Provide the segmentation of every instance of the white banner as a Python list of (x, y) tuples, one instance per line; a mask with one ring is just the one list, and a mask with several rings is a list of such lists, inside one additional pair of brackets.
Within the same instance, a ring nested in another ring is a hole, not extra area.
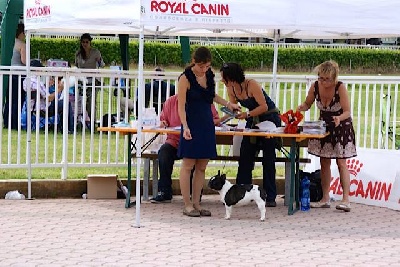
[(37, 30), (41, 32), (51, 31), (52, 32), (88, 32), (93, 33), (97, 32), (102, 33), (129, 33), (136, 32), (139, 25), (140, 15), (140, 0), (84, 0), (67, 0), (63, 1), (55, 0), (24, 0), (24, 17), (25, 29), (34, 31)]
[(251, 1), (247, 0), (214, 0), (210, 1), (204, 0), (143, 0), (142, 19), (145, 25), (163, 25), (188, 29), (195, 27), (198, 29), (213, 29), (218, 30), (218, 28), (225, 29), (255, 29), (280, 29), (295, 25), (295, 10), (291, 1), (285, 0), (276, 1), (276, 0)]
[(24, 0), (24, 21), (26, 29), (34, 32), (115, 33), (126, 33), (135, 34), (139, 33), (138, 29), (143, 26), (146, 35), (201, 36), (227, 37), (238, 36), (255, 36), (273, 38), (275, 29), (279, 29), (281, 38), (315, 38), (319, 39), (382, 37), (400, 36), (400, 30), (397, 21), (397, 14), (400, 7), (400, 2), (396, 0), (355, 0), (351, 1), (335, 0), (324, 1), (316, 0), (299, 1), (285, 0), (147, 0)]
[[(390, 150), (366, 149), (357, 148), (357, 152), (358, 156), (347, 160), (347, 164), (350, 174), (350, 201), (352, 202), (391, 208), (391, 209), (400, 210), (400, 151)], [(341, 200), (342, 196), (342, 190), (340, 183), (339, 172), (334, 160), (332, 160), (331, 171), (332, 175), (330, 188), (330, 192), (336, 199)]]

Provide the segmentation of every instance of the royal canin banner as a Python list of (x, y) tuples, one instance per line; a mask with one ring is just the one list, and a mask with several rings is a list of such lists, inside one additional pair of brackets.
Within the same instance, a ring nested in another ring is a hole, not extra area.
[(33, 31), (48, 32), (69, 32), (112, 33), (116, 32), (123, 33), (136, 33), (139, 26), (140, 12), (140, 0), (87, 0), (83, 1), (79, 0), (68, 0), (64, 1), (54, 0), (24, 0), (24, 17), (25, 29)]
[(141, 9), (142, 15), (142, 21), (144, 25), (167, 25), (175, 27), (199, 27), (205, 29), (216, 29), (219, 27), (223, 29), (235, 29), (239, 28), (243, 29), (247, 27), (250, 29), (258, 28), (269, 29), (282, 28), (294, 24), (294, 12), (293, 5), (288, 1), (273, 1), (271, 0), (257, 1), (257, 6), (249, 6), (249, 1), (243, 0), (228, 0), (200, 1), (194, 0), (190, 1), (180, 0), (143, 0)]
[(210, 1), (200, 0), (65, 0), (24, 0), (24, 18), (25, 28), (32, 32), (80, 33), (84, 32), (95, 33), (117, 33), (138, 34), (143, 27), (145, 35), (196, 36), (235, 37), (264, 37), (273, 38), (275, 32), (279, 31), (281, 38), (331, 39), (344, 38), (388, 37), (400, 35), (400, 30), (397, 24), (397, 14), (400, 7), (400, 1), (394, 0), (370, 0), (354, 1), (332, 0), (323, 1), (319, 0), (296, 1), (290, 0), (216, 0)]
[[(400, 151), (394, 150), (372, 149), (367, 149), (357, 148), (357, 152), (358, 156), (350, 159), (346, 160), (350, 175), (350, 202), (390, 208), (396, 210), (400, 210)], [(330, 195), (339, 201), (342, 199), (342, 189), (340, 185), (340, 178), (337, 166), (334, 159), (332, 160), (331, 171)], [(316, 169), (319, 169), (318, 163), (320, 158), (314, 157), (312, 161), (315, 161)]]

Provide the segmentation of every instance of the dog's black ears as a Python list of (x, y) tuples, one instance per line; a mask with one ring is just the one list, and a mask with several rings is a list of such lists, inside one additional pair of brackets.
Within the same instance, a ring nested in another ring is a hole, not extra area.
[(219, 176), (224, 180), (226, 180), (226, 174), (222, 174), (222, 175)]

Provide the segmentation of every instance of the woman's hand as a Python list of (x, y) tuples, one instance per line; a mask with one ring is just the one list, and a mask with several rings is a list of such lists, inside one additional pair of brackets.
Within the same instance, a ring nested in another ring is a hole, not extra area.
[(168, 127), (168, 125), (167, 121), (163, 120), (164, 121), (160, 121), (160, 125), (161, 129), (163, 127)]
[(186, 140), (191, 140), (192, 138), (191, 133), (189, 128), (184, 128), (183, 131), (183, 136), (185, 139)]
[(338, 126), (340, 125), (340, 120), (341, 122), (340, 117), (341, 116), (333, 116), (332, 118), (336, 128)]
[(228, 103), (226, 107), (233, 111), (239, 111), (241, 110), (241, 106), (238, 104), (233, 103), (229, 102)]
[(235, 118), (240, 119), (247, 119), (248, 117), (248, 112), (242, 112), (238, 113), (235, 117)]
[(305, 102), (303, 103), (297, 107), (297, 111), (306, 111), (310, 108), (309, 107)]

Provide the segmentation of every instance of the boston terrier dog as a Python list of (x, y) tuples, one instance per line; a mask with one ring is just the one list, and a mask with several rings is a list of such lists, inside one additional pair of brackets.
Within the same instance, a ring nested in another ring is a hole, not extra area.
[(248, 204), (253, 201), (255, 201), (260, 211), (261, 215), (260, 220), (263, 221), (265, 220), (266, 208), (265, 209), (266, 201), (266, 195), (265, 190), (257, 185), (243, 185), (233, 184), (226, 180), (226, 175), (222, 173), (222, 176), (218, 170), (218, 174), (210, 178), (208, 185), (212, 189), (219, 192), (222, 201), (225, 205), (226, 210), (226, 214), (225, 219), (230, 219), (232, 211), (232, 207), (235, 205), (239, 205), (239, 206)]

